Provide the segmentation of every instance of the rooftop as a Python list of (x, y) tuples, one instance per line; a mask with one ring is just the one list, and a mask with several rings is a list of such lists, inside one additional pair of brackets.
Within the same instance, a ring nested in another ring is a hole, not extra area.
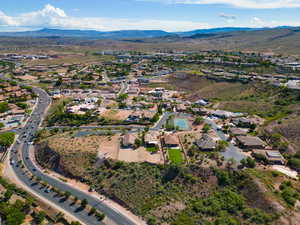
[(267, 144), (258, 137), (252, 136), (239, 136), (238, 135), (237, 140), (245, 146), (263, 146)]

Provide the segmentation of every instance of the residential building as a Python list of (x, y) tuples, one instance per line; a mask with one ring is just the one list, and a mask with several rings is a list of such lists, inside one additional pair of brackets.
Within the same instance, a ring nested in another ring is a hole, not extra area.
[(159, 143), (158, 136), (159, 138), (159, 132), (155, 131), (149, 131), (149, 132), (145, 134), (144, 139), (144, 141), (146, 146), (157, 146)]
[(229, 132), (231, 137), (242, 136), (246, 136), (247, 134), (247, 130), (239, 128), (233, 127), (229, 129)]
[(126, 148), (130, 148), (134, 147), (136, 138), (138, 138), (133, 134), (128, 133), (126, 134), (125, 134), (122, 140), (122, 146)]
[(284, 158), (279, 151), (275, 150), (266, 150), (256, 149), (251, 152), (254, 154), (260, 154), (265, 156), (269, 164), (271, 164), (284, 165), (286, 162)]
[(266, 145), (267, 144), (258, 137), (254, 136), (237, 136), (236, 138), (237, 142), (241, 148), (246, 149), (244, 150), (257, 149), (264, 149)]
[(177, 135), (173, 134), (165, 134), (163, 138), (163, 142), (165, 146), (165, 147), (170, 148), (179, 148), (179, 143), (180, 145)]
[(216, 147), (216, 141), (211, 137), (207, 134), (203, 134), (201, 138), (196, 141), (196, 144), (200, 150), (205, 151), (213, 151)]

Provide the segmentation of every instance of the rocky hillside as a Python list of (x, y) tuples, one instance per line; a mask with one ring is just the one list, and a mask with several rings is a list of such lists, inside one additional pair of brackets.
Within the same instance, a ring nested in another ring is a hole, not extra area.
[(222, 168), (206, 168), (200, 165), (193, 164), (181, 167), (169, 165), (157, 165), (146, 163), (127, 163), (118, 161), (108, 160), (96, 166), (95, 161), (95, 148), (93, 143), (98, 140), (97, 136), (75, 137), (68, 134), (63, 134), (40, 140), (37, 151), (38, 162), (43, 166), (60, 172), (67, 176), (79, 179), (87, 183), (100, 193), (105, 195), (146, 219), (150, 225), (166, 224), (175, 225), (220, 224), (286, 224), (296, 225), (298, 220), (289, 220), (291, 213), (296, 218), (298, 214), (294, 207), (298, 204), (299, 194), (295, 191), (299, 189), (299, 183), (290, 180), (280, 173), (257, 169), (235, 170), (230, 167)]

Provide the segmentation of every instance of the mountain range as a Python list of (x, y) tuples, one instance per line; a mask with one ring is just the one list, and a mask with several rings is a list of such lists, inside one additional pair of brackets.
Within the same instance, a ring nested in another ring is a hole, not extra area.
[(0, 36), (11, 37), (71, 37), (91, 39), (130, 39), (147, 38), (170, 37), (192, 37), (194, 38), (211, 36), (222, 33), (242, 31), (246, 31), (265, 30), (274, 29), (293, 28), (285, 26), (286, 27), (266, 28), (260, 28), (238, 27), (225, 27), (221, 28), (201, 29), (183, 32), (168, 32), (161, 30), (130, 30), (110, 31), (102, 32), (104, 31), (86, 30), (70, 30), (54, 29), (50, 29), (46, 28), (34, 31), (12, 32), (0, 32)]

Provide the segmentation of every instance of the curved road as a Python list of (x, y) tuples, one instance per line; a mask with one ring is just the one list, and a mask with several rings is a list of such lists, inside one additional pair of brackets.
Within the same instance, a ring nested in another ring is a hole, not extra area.
[[(68, 201), (63, 201), (55, 196), (52, 192), (48, 193), (33, 181), (30, 180), (31, 174), (27, 175), (18, 163), (21, 156), (25, 167), (32, 174), (56, 188), (63, 192), (68, 191), (73, 195), (78, 197), (81, 200), (86, 199), (90, 205), (101, 211), (111, 220), (118, 225), (138, 225), (119, 212), (105, 204), (99, 199), (92, 196), (62, 182), (44, 173), (35, 167), (29, 156), (30, 143), (42, 120), (44, 113), (51, 102), (51, 99), (45, 91), (41, 89), (33, 87), (33, 91), (39, 96), (37, 105), (27, 123), (21, 131), (18, 140), (12, 148), (12, 152), (10, 160), (13, 169), (18, 178), (34, 192), (47, 199), (76, 217), (80, 221), (88, 225), (98, 224), (103, 225), (103, 223), (98, 221), (94, 216), (89, 216), (87, 210), (79, 210)], [(16, 151), (20, 148), (22, 150), (21, 154)]]

